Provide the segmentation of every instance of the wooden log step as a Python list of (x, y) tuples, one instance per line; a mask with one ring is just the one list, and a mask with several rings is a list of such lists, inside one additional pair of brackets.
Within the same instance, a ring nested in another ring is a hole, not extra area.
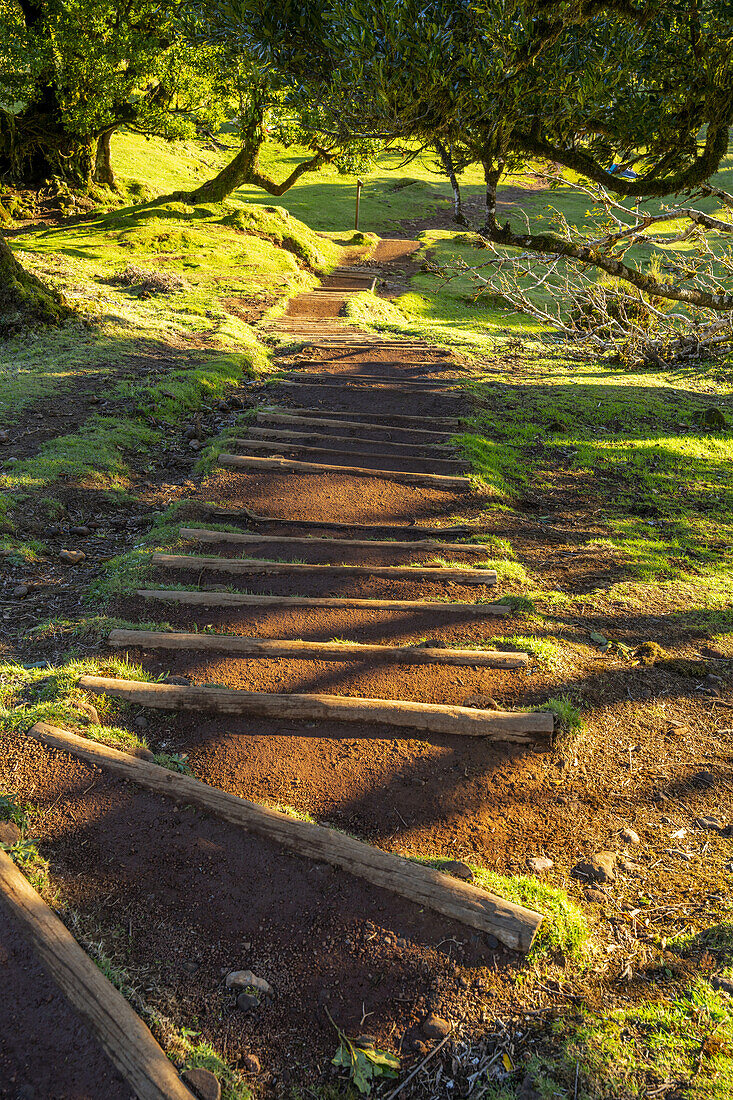
[(275, 457), (267, 458), (226, 454), (219, 454), (218, 465), (248, 469), (276, 470), (306, 473), (336, 473), (359, 477), (370, 477), (401, 482), (407, 484), (468, 491), (472, 488), (470, 479), (466, 477), (436, 474), (383, 470), (355, 466), (302, 462), (294, 459)]
[[(538, 914), (456, 878), (375, 848), (335, 830), (299, 820), (210, 786), (195, 778), (166, 770), (157, 765), (38, 721), (30, 731), (31, 735), (49, 747), (70, 753), (94, 766), (104, 766), (114, 774), (182, 804), (195, 805), (234, 825), (307, 858), (325, 862), (468, 926), (492, 934), (507, 947), (525, 952), (529, 950), (543, 918)], [(175, 1100), (182, 1094), (172, 1091), (165, 1095)]]
[(451, 376), (438, 378), (401, 378), (395, 375), (376, 375), (336, 371), (328, 372), (321, 372), (301, 370), (297, 371), (292, 370), (286, 375), (289, 379), (300, 382), (307, 381), (336, 381), (366, 383), (374, 383), (379, 385), (396, 383), (402, 386), (415, 386), (417, 393), (421, 389), (443, 383), (447, 385), (452, 382), (463, 383), (465, 379)]
[(373, 423), (377, 421), (384, 422), (390, 427), (396, 428), (394, 421), (406, 421), (411, 424), (427, 426), (431, 424), (447, 428), (451, 427), (458, 429), (465, 424), (466, 418), (453, 416), (411, 415), (399, 413), (383, 414), (301, 407), (288, 407), (264, 406), (257, 411), (263, 413), (281, 413), (296, 417), (305, 417), (316, 416), (327, 419), (350, 420), (359, 424)]
[[(271, 384), (281, 387), (298, 389), (315, 386), (320, 390), (343, 390), (348, 387), (343, 384), (335, 384), (320, 382), (310, 382), (301, 380), (273, 379)], [(456, 393), (451, 389), (447, 388), (433, 387), (435, 388), (422, 390), (420, 395), (440, 397), (444, 400), (465, 400), (471, 395)], [(397, 384), (379, 384), (371, 387), (379, 392), (408, 394), (415, 397), (415, 389)], [(362, 385), (353, 392), (362, 392), (368, 388)]]
[(370, 566), (290, 563), (249, 558), (231, 558), (191, 555), (176, 555), (159, 552), (152, 555), (152, 562), (157, 566), (195, 571), (207, 570), (237, 574), (274, 574), (327, 575), (334, 579), (345, 578), (373, 578), (444, 582), (448, 581), (469, 585), (495, 585), (497, 580), (496, 570), (487, 569), (459, 569), (436, 566)]
[(409, 664), (431, 664), (509, 669), (524, 668), (530, 659), (527, 653), (490, 650), (471, 650), (347, 643), (310, 642), (237, 636), (238, 635), (151, 631), (128, 629), (113, 629), (108, 636), (109, 644), (114, 647), (152, 649), (183, 650), (191, 653), (212, 652), (244, 657), (287, 658), (339, 661), (362, 659)]
[(304, 443), (309, 442), (339, 442), (346, 443), (352, 446), (356, 444), (372, 444), (384, 448), (392, 448), (397, 450), (414, 452), (420, 450), (431, 452), (437, 450), (452, 450), (451, 444), (435, 442), (420, 443), (416, 442), (403, 443), (364, 437), (331, 435), (324, 433), (311, 433), (282, 430), (246, 425), (250, 437), (272, 440), (279, 440)]
[(456, 552), (486, 553), (489, 548), (485, 545), (441, 542), (431, 539), (395, 542), (388, 540), (361, 540), (337, 538), (332, 539), (315, 536), (291, 536), (263, 535), (247, 532), (228, 532), (207, 528), (195, 528), (181, 527), (180, 537), (200, 542), (248, 544), (267, 543), (298, 547), (314, 547), (318, 549), (330, 549), (341, 550), (346, 547), (350, 549), (371, 550), (375, 549)]
[(78, 680), (81, 688), (99, 695), (109, 695), (137, 705), (169, 710), (207, 710), (217, 713), (291, 719), (375, 723), (439, 734), (485, 737), (500, 741), (527, 744), (539, 737), (549, 738), (554, 729), (554, 717), (551, 711), (518, 712), (488, 711), (456, 706), (407, 702), (393, 699), (377, 699), (321, 694), (265, 693), (198, 685), (182, 686), (163, 683), (151, 683), (86, 675)]
[(423, 612), (429, 611), (431, 615), (443, 613), (458, 613), (462, 616), (479, 618), (512, 615), (512, 610), (508, 605), (500, 603), (476, 603), (420, 600), (416, 601), (325, 597), (289, 597), (228, 592), (175, 589), (141, 589), (136, 592), (137, 597), (194, 606), (231, 608), (254, 607), (270, 607), (287, 608), (292, 607), (349, 609), (371, 611), (383, 611), (403, 613), (407, 611)]
[[(88, 1024), (91, 1032), (139, 1100), (194, 1100), (194, 1096), (184, 1084), (145, 1024), (77, 942), (62, 922), (35, 891), (7, 853), (0, 846), (0, 901), (26, 935), (46, 970), (72, 1007)], [(41, 726), (38, 722), (29, 733), (40, 740)], [(100, 760), (96, 758), (90, 762), (98, 765)], [(12, 1086), (9, 1095), (17, 1095)], [(54, 747), (67, 748), (57, 743)]]
[(256, 513), (245, 506), (233, 508), (212, 504), (207, 506), (210, 515), (227, 518), (242, 518), (257, 523), (312, 527), (322, 529), (352, 530), (374, 532), (390, 531), (399, 534), (413, 534), (430, 536), (450, 534), (473, 534), (477, 529), (469, 525), (453, 525), (442, 527), (435, 527), (406, 524), (401, 525), (391, 524), (366, 524), (335, 521), (322, 521), (267, 516)]
[(295, 441), (291, 442), (240, 438), (229, 436), (225, 442), (245, 450), (265, 450), (279, 454), (296, 452), (308, 456), (331, 456), (344, 455), (351, 459), (379, 461), (389, 459), (393, 461), (423, 463), (445, 469), (466, 468), (466, 461), (455, 458), (436, 458), (429, 455), (417, 455), (412, 452), (407, 455), (396, 455), (376, 454), (372, 451), (352, 450), (355, 440), (349, 441), (352, 446), (336, 448), (313, 446)]
[(256, 412), (256, 423), (275, 423), (300, 427), (302, 426), (348, 428), (353, 430), (389, 433), (398, 433), (402, 435), (417, 435), (430, 438), (432, 440), (449, 440), (454, 438), (458, 428), (454, 431), (439, 431), (432, 429), (392, 424), (384, 424), (368, 421), (358, 421), (345, 419), (346, 414), (319, 415), (320, 410), (313, 410), (313, 416), (302, 416), (297, 410), (289, 411), (272, 411), (265, 410)]

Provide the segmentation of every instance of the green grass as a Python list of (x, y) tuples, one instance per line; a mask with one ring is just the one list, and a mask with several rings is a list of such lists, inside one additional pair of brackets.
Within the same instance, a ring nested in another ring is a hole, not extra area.
[[(530, 908), (544, 916), (528, 955), (530, 962), (560, 955), (577, 965), (584, 961), (590, 932), (584, 914), (577, 904), (570, 899), (565, 891), (529, 875), (506, 876), (470, 863), (476, 885), (507, 900)], [(432, 857), (410, 857), (416, 862), (441, 870), (448, 861)]]

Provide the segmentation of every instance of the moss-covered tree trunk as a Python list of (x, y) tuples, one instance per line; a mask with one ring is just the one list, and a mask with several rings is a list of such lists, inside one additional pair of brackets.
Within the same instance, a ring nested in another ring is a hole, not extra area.
[(41, 325), (56, 325), (71, 316), (71, 311), (61, 295), (45, 285), (35, 276), (25, 270), (13, 254), (6, 240), (0, 234), (0, 336), (7, 336), (23, 328)]
[(0, 109), (0, 174), (17, 184), (36, 187), (41, 186), (56, 178), (76, 187), (86, 188), (91, 183), (95, 161), (95, 139), (68, 132), (65, 127), (53, 88), (48, 88), (40, 99), (16, 114)]
[(111, 139), (114, 129), (109, 129), (101, 134), (97, 139), (93, 179), (95, 183), (108, 187), (113, 190), (117, 188), (111, 161)]

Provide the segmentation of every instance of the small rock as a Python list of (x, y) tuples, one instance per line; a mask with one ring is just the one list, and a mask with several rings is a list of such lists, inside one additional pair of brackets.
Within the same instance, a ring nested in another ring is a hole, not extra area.
[(694, 784), (695, 786), (707, 788), (712, 787), (715, 782), (716, 777), (711, 771), (703, 770), (693, 774), (690, 778), (690, 782)]
[(444, 649), (448, 648), (446, 642), (440, 638), (430, 638), (421, 643), (423, 647), (431, 649)]
[(466, 881), (473, 881), (474, 874), (470, 867), (464, 862), (457, 860), (449, 860), (442, 864), (439, 869), (443, 872)]
[(485, 939), (487, 947), (491, 950), (496, 950), (499, 946), (499, 940), (492, 933), (486, 933)]
[(642, 866), (627, 859), (623, 858), (618, 861), (618, 866), (625, 872), (631, 874), (639, 873), (643, 870)]
[(77, 536), (85, 536), (91, 534), (91, 530), (88, 526), (82, 525), (84, 526), (74, 526), (69, 528), (69, 534)]
[(221, 1100), (221, 1086), (215, 1075), (209, 1070), (202, 1068), (195, 1068), (184, 1072), (183, 1077), (184, 1081), (199, 1100)]
[(587, 888), (585, 891), (585, 896), (587, 900), (598, 904), (605, 904), (608, 900), (602, 891), (597, 890), (593, 888)]
[(140, 729), (144, 729), (148, 728), (149, 724), (148, 719), (142, 715), (138, 715), (134, 720), (134, 724)]
[(59, 553), (59, 558), (71, 564), (77, 564), (85, 560), (86, 556), (85, 553), (79, 550), (68, 550), (62, 549)]
[(191, 680), (184, 676), (168, 676), (164, 682), (168, 684), (180, 686), (188, 686), (191, 684)]
[(251, 1053), (247, 1053), (241, 1056), (240, 1062), (241, 1068), (246, 1072), (255, 1074), (259, 1074), (261, 1070), (261, 1065), (257, 1056)]
[(440, 1040), (446, 1037), (451, 1030), (451, 1026), (448, 1021), (431, 1012), (421, 1025), (421, 1029), (424, 1035), (430, 1039)]
[(21, 831), (15, 823), (11, 822), (0, 822), (0, 844), (6, 845), (11, 847), (21, 839)]
[(9, 432), (6, 430), (0, 430), (0, 444), (4, 444), (8, 442), (10, 437), (9, 436)]
[(412, 1039), (411, 1046), (412, 1050), (419, 1055), (424, 1056), (429, 1053), (429, 1048), (426, 1043), (419, 1039)]
[(200, 449), (201, 444), (198, 440), (194, 438), (189, 440), (188, 444), (189, 448), (196, 451)]
[(714, 816), (705, 816), (696, 818), (695, 824), (698, 828), (720, 833), (724, 830), (725, 826), (722, 820)]
[(18, 458), (14, 456), (9, 456), (5, 461), (5, 465), (10, 466), (14, 465), (18, 463)]
[(241, 990), (253, 989), (265, 996), (270, 997), (274, 996), (274, 991), (268, 982), (264, 979), (253, 974), (252, 970), (244, 970), (242, 971), (232, 971), (227, 976), (225, 985), (228, 989)]
[(639, 846), (641, 842), (637, 833), (629, 827), (625, 827), (621, 832), (621, 838), (628, 844), (635, 846)]
[(733, 996), (733, 979), (718, 975), (714, 975), (710, 980), (711, 987), (719, 992), (723, 992), (730, 996)]
[(236, 1002), (239, 1009), (244, 1012), (250, 1012), (259, 1008), (260, 1002), (256, 995), (245, 992), (241, 992), (237, 997)]
[(573, 869), (571, 873), (577, 878), (583, 879), (588, 882), (610, 882), (615, 880), (615, 874), (616, 854), (611, 851), (601, 851), (594, 854), (589, 860), (579, 862)]
[(12, 596), (19, 598), (26, 596), (28, 594), (29, 590), (28, 586), (24, 584), (20, 584), (13, 588), (12, 592)]
[(542, 1100), (541, 1095), (535, 1087), (535, 1079), (530, 1071), (525, 1076), (516, 1094), (516, 1100)]
[(527, 865), (532, 872), (539, 875), (550, 870), (554, 865), (554, 861), (544, 856), (537, 857), (531, 857), (527, 859)]
[(85, 701), (77, 701), (75, 705), (88, 719), (93, 725), (100, 725), (100, 716), (95, 706)]
[(474, 707), (486, 710), (497, 710), (501, 709), (496, 700), (489, 696), (485, 695), (473, 695), (468, 697), (464, 700), (462, 705), (468, 707)]

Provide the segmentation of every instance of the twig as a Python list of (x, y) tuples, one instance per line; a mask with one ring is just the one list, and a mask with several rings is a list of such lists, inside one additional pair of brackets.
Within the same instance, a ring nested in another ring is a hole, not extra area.
[(453, 1027), (451, 1030), (437, 1046), (432, 1049), (406, 1078), (403, 1082), (388, 1095), (384, 1100), (393, 1100), (399, 1094), (424, 1066), (447, 1042), (452, 1035), (455, 1029)]

